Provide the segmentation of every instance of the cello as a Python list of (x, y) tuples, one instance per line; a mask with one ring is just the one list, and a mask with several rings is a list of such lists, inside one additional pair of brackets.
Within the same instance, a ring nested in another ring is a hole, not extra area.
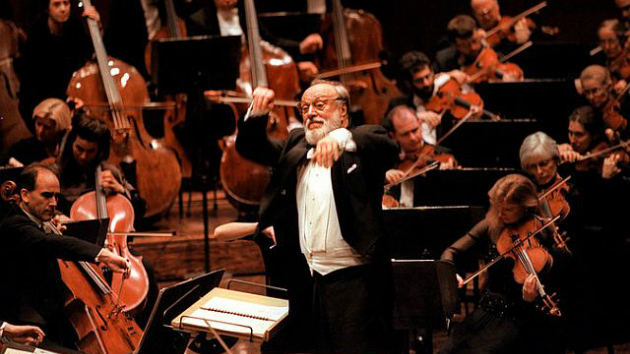
[[(250, 95), (255, 87), (268, 87), (274, 90), (278, 99), (289, 101), (298, 95), (300, 91), (297, 67), (289, 55), (281, 49), (261, 40), (258, 28), (258, 20), (253, 0), (245, 0), (245, 9), (247, 21), (248, 46), (243, 48), (243, 54), (240, 66), (240, 76), (239, 81), (241, 90)], [(265, 188), (270, 181), (271, 173), (269, 168), (246, 159), (237, 152), (235, 147), (236, 133), (227, 138), (221, 159), (220, 174), (222, 184), (230, 202), (239, 210), (256, 210), (260, 202)], [(288, 106), (283, 107), (277, 106), (270, 114), (267, 130), (267, 135), (282, 139), (288, 136), (287, 126), (290, 117), (295, 118), (295, 110)], [(239, 109), (232, 105), (236, 118)], [(241, 106), (240, 110), (245, 111), (247, 106)]]
[(324, 70), (338, 69), (340, 80), (350, 91), (353, 104), (351, 111), (363, 110), (364, 124), (379, 124), (391, 99), (401, 95), (394, 81), (390, 80), (383, 74), (378, 65), (371, 67), (367, 65), (364, 72), (349, 74), (344, 69), (353, 69), (347, 71), (353, 71), (356, 64), (380, 61), (379, 56), (384, 50), (381, 23), (372, 15), (360, 10), (343, 9), (340, 0), (333, 0), (330, 21), (324, 21), (322, 28), (322, 33), (329, 33), (325, 39), (323, 55), (319, 66)]
[(112, 276), (111, 286), (124, 306), (127, 313), (134, 314), (143, 309), (146, 303), (149, 287), (148, 276), (142, 262), (142, 257), (135, 257), (129, 250), (127, 244), (127, 236), (123, 234), (133, 230), (134, 218), (134, 209), (129, 200), (120, 194), (106, 196), (100, 181), (102, 167), (99, 163), (96, 170), (95, 191), (84, 194), (73, 203), (70, 213), (71, 220), (96, 220), (110, 219), (106, 243), (116, 255), (123, 257), (129, 261), (130, 269), (128, 276), (124, 276), (116, 272)]
[[(146, 131), (142, 118), (142, 108), (147, 104), (149, 99), (145, 81), (135, 68), (121, 61), (108, 57), (103, 44), (98, 25), (94, 20), (88, 19), (88, 25), (98, 63), (89, 63), (74, 73), (67, 90), (68, 96), (80, 98), (91, 111), (93, 116), (106, 122), (112, 132), (112, 142), (109, 162), (115, 165), (134, 165), (138, 191), (147, 204), (146, 217), (159, 216), (168, 210), (178, 193), (181, 181), (181, 170), (175, 154), (164, 147)], [(82, 0), (86, 6), (90, 5), (89, 0)]]

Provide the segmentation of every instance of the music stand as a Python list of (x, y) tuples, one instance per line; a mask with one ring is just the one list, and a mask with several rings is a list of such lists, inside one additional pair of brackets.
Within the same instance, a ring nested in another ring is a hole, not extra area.
[(415, 341), (416, 353), (419, 353), (420, 344), (424, 346), (424, 353), (432, 353), (433, 344), (432, 335), (433, 328), (444, 328), (457, 311), (458, 302), (457, 297), (457, 287), (454, 265), (446, 262), (433, 260), (404, 260), (392, 259), (394, 286), (394, 328), (406, 330), (416, 333), (422, 331), (422, 344), (418, 340), (418, 335)]
[(109, 222), (110, 218), (103, 218), (103, 219), (76, 221), (63, 224), (68, 228), (64, 232), (65, 235), (72, 236), (97, 245), (102, 247), (104, 246), (108, 230)]
[[(153, 80), (157, 85), (159, 94), (189, 93), (189, 101), (194, 104), (198, 111), (199, 119), (203, 119), (203, 107), (205, 103), (203, 92), (207, 90), (225, 90), (234, 89), (239, 75), (239, 69), (241, 49), (241, 36), (194, 36), (181, 39), (160, 39), (153, 48), (154, 52), (155, 64), (152, 68)], [(202, 167), (201, 179), (203, 203), (205, 271), (210, 272), (210, 259), (207, 196), (207, 174)], [(203, 161), (207, 160), (203, 155)]]
[[(156, 301), (138, 346), (133, 354), (175, 354), (184, 352), (188, 341), (185, 334), (175, 331), (170, 325), (171, 321), (178, 314), (218, 285), (223, 277), (224, 270), (217, 270), (179, 283), (160, 290)], [(182, 339), (181, 343), (182, 348), (172, 348), (176, 344), (178, 337)]]

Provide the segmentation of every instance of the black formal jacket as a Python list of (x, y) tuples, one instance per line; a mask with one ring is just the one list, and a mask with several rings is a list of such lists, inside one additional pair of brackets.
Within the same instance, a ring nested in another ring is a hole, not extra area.
[(42, 326), (46, 326), (50, 318), (58, 314), (62, 308), (66, 289), (61, 277), (57, 259), (93, 262), (101, 248), (93, 244), (73, 237), (48, 234), (42, 230), (17, 206), (13, 205), (0, 226), (0, 277), (2, 284), (2, 291), (0, 291), (0, 317), (12, 323), (29, 323)]
[[(395, 164), (399, 148), (387, 135), (382, 126), (364, 125), (351, 130), (353, 139), (357, 146), (357, 152), (343, 152), (339, 160), (334, 163), (331, 173), (335, 202), (343, 238), (360, 254), (374, 256), (385, 250), (385, 233), (381, 215), (381, 208), (385, 172)], [(296, 196), (297, 172), (300, 165), (306, 161), (306, 155), (310, 147), (306, 144), (304, 128), (292, 130), (287, 140), (270, 139), (266, 135), (267, 116), (262, 117), (251, 117), (245, 122), (242, 118), (239, 122), (236, 148), (244, 157), (274, 168), (271, 180), (267, 187), (261, 202), (259, 229), (262, 230), (269, 226), (275, 226), (278, 247), (286, 247), (286, 251), (300, 252), (299, 245)]]

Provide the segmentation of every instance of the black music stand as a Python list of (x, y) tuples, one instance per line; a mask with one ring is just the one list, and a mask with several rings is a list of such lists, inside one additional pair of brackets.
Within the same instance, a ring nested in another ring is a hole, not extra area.
[(470, 167), (507, 167), (516, 168), (520, 167), (519, 154), (520, 146), (525, 137), (535, 132), (543, 129), (539, 121), (531, 119), (517, 119), (511, 120), (503, 119), (498, 121), (481, 120), (475, 121), (466, 121), (445, 140), (442, 145), (450, 148), (461, 166)]
[(214, 288), (219, 285), (225, 270), (217, 270), (179, 283), (165, 288), (161, 289), (159, 293), (148, 322), (145, 328), (139, 344), (133, 354), (175, 354), (184, 352), (188, 341), (188, 336), (173, 329), (170, 324), (173, 318), (183, 311)]
[[(239, 75), (239, 68), (241, 49), (241, 36), (222, 37), (218, 36), (194, 36), (181, 39), (160, 39), (153, 48), (154, 52), (155, 64), (152, 70), (154, 83), (157, 84), (158, 92), (162, 94), (188, 93), (190, 102), (198, 109), (197, 115), (202, 119), (203, 109), (205, 102), (203, 92), (207, 90), (225, 90), (234, 89)], [(203, 200), (205, 271), (210, 272), (210, 260), (207, 194), (207, 181), (208, 177), (206, 169), (201, 168), (201, 181)], [(215, 211), (216, 209), (216, 187), (212, 187), (215, 192)]]
[[(406, 330), (413, 334), (414, 339), (411, 344), (416, 349), (416, 353), (433, 353), (432, 333), (434, 328), (445, 328), (454, 314), (458, 312), (457, 287), (454, 265), (446, 262), (433, 260), (404, 260), (392, 259), (394, 286), (394, 329), (401, 330)], [(406, 338), (403, 347), (409, 346), (409, 342)], [(421, 332), (421, 337), (417, 334)]]

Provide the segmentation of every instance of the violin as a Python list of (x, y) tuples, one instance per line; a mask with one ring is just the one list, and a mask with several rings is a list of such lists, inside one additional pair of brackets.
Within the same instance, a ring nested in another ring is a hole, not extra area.
[[(463, 71), (470, 76), (469, 82), (474, 83), (498, 81), (502, 81), (507, 74), (516, 81), (522, 80), (524, 78), (524, 74), (521, 68), (517, 65), (513, 63), (505, 63), (503, 62), (508, 55), (507, 55), (500, 61), (497, 53), (493, 49), (487, 46), (482, 49), (473, 63), (465, 67)], [(519, 48), (518, 50), (523, 50)]]
[[(456, 80), (450, 78), (444, 85), (443, 84), (424, 107), (428, 110), (433, 111), (442, 115), (448, 110), (452, 116), (458, 120), (468, 116), (471, 112), (471, 107), (475, 106), (480, 107), (482, 115), (494, 119), (496, 115), (483, 109), (483, 101), (477, 93), (473, 92), (463, 93), (459, 84)], [(476, 116), (470, 119), (478, 119)]]
[(519, 284), (523, 284), (529, 275), (533, 275), (536, 279), (536, 287), (546, 309), (550, 315), (557, 316), (562, 316), (552, 296), (547, 294), (538, 276), (539, 273), (549, 270), (553, 263), (553, 258), (533, 235), (537, 230), (541, 229), (541, 223), (534, 216), (516, 228), (508, 226), (504, 229), (497, 239), (496, 244), (498, 252), (506, 258), (511, 258), (515, 260), (513, 270), (512, 269), (514, 280)]
[[(569, 191), (569, 187), (567, 181), (572, 177), (570, 176), (564, 179), (557, 175), (552, 186), (547, 189), (540, 192), (538, 198), (541, 211), (543, 217), (551, 219), (557, 216), (560, 216), (560, 220), (564, 220), (570, 211), (570, 206), (565, 197)], [(555, 224), (550, 225), (550, 227), (554, 240), (557, 246), (568, 250), (568, 246), (566, 244), (566, 236), (560, 234)]]
[(596, 170), (601, 173), (603, 162), (604, 159), (611, 155), (615, 154), (619, 156), (619, 160), (616, 164), (620, 167), (626, 167), (630, 165), (630, 155), (622, 149), (628, 149), (630, 145), (630, 141), (623, 141), (616, 145), (611, 146), (608, 142), (603, 141), (599, 143), (590, 151), (586, 155), (582, 155), (576, 162), (575, 167), (576, 171), (583, 171)]
[(620, 112), (621, 105), (619, 101), (620, 95), (618, 95), (617, 98), (608, 100), (604, 106), (602, 110), (602, 117), (604, 122), (607, 127), (617, 132), (624, 131), (627, 127), (627, 120)]
[(134, 210), (130, 201), (119, 193), (107, 197), (100, 182), (102, 167), (99, 163), (96, 170), (95, 191), (84, 194), (75, 201), (71, 207), (70, 216), (73, 220), (96, 220), (110, 219), (106, 244), (111, 247), (112, 252), (128, 260), (130, 267), (130, 273), (124, 277), (118, 273), (112, 274), (111, 286), (125, 307), (125, 313), (135, 314), (143, 309), (146, 303), (149, 287), (148, 275), (142, 263), (142, 257), (136, 257), (128, 249), (126, 233), (133, 231), (134, 217)]
[(517, 41), (514, 29), (514, 25), (524, 18), (526, 22), (527, 27), (532, 31), (536, 28), (536, 24), (528, 16), (547, 6), (547, 2), (545, 1), (513, 17), (507, 16), (503, 16), (497, 25), (493, 28), (487, 31), (485, 39), (488, 44), (492, 47), (496, 46), (506, 39), (511, 43), (516, 43)]
[(530, 218), (529, 220), (515, 227), (507, 226), (501, 233), (495, 242), (499, 255), (494, 259), (464, 281), (462, 285), (464, 285), (471, 281), (504, 258), (510, 258), (514, 259), (513, 278), (519, 284), (523, 284), (526, 279), (530, 274), (535, 276), (536, 280), (536, 288), (542, 300), (543, 304), (542, 308), (549, 314), (555, 316), (561, 316), (561, 313), (554, 299), (555, 295), (548, 295), (539, 279), (538, 274), (550, 269), (553, 263), (553, 258), (534, 236), (536, 236), (559, 220), (560, 216), (557, 216), (543, 224), (535, 217)]

